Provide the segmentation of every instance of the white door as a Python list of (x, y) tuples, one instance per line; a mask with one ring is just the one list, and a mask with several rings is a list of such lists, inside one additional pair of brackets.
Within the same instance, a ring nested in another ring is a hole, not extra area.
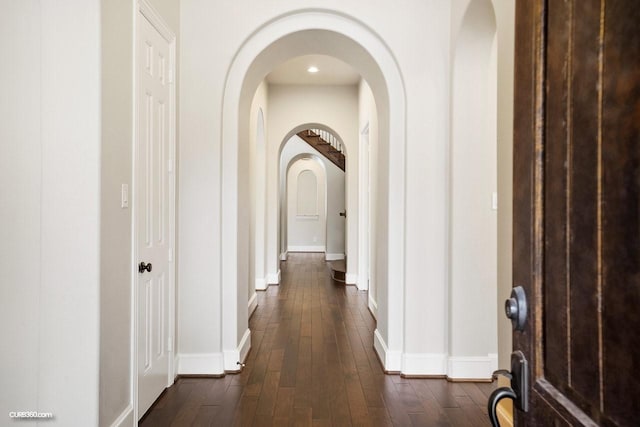
[(173, 108), (170, 85), (170, 73), (172, 61), (170, 45), (144, 16), (140, 14), (138, 35), (137, 82), (137, 144), (135, 198), (138, 268), (136, 288), (137, 294), (137, 332), (138, 416), (142, 416), (149, 408), (170, 382), (169, 371), (171, 350), (170, 293), (172, 289), (171, 269), (172, 247), (171, 225), (172, 183), (169, 176), (172, 171), (171, 161), (172, 123)]

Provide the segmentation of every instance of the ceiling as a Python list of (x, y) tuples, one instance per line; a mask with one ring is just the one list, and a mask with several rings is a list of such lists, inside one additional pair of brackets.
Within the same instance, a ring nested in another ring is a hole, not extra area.
[[(267, 82), (271, 84), (317, 85), (354, 85), (358, 83), (360, 79), (360, 74), (353, 68), (349, 65), (333, 57), (324, 55), (307, 55), (294, 58), (279, 65), (266, 77)], [(306, 70), (311, 66), (315, 66), (320, 70), (316, 73), (310, 73)]]

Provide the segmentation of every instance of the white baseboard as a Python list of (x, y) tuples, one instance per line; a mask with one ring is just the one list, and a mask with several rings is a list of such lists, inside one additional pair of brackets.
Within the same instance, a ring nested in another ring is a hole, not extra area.
[(266, 290), (268, 286), (267, 279), (265, 278), (256, 278), (255, 281), (255, 289), (258, 290)]
[(251, 297), (248, 302), (248, 316), (250, 317), (256, 309), (257, 307), (257, 293), (255, 292), (254, 291)]
[(347, 273), (345, 276), (345, 283), (351, 285), (357, 284), (358, 275), (353, 273)]
[(224, 371), (238, 371), (240, 367), (237, 362), (244, 362), (245, 359), (250, 349), (251, 345), (251, 332), (247, 327), (240, 342), (235, 350), (227, 350), (223, 352), (224, 362)]
[(125, 426), (129, 427), (134, 425), (133, 408), (130, 403), (125, 409), (111, 425), (111, 427), (121, 427)]
[(281, 275), (281, 270), (279, 270), (274, 274), (275, 273), (268, 274), (266, 278), (268, 286), (269, 285), (277, 285), (280, 283)]
[(372, 298), (371, 294), (369, 294), (368, 301), (368, 306), (370, 311), (375, 319), (377, 320), (377, 316), (378, 306), (376, 301)]
[(180, 375), (220, 375), (224, 374), (223, 355), (222, 353), (197, 353), (193, 354), (178, 354), (178, 373)]
[(251, 332), (249, 328), (247, 328), (240, 343), (238, 348), (241, 362), (244, 362), (251, 348)]
[(287, 261), (288, 253), (288, 251), (287, 253), (286, 251), (281, 253), (279, 259), (282, 261)]
[(288, 252), (325, 252), (325, 246), (288, 246)]
[(390, 351), (384, 341), (377, 328), (374, 333), (374, 348), (383, 364), (384, 370), (388, 372), (400, 372), (402, 367), (402, 360), (400, 351)]
[(447, 353), (406, 353), (403, 355), (402, 370), (401, 369), (402, 374), (409, 375), (439, 376), (446, 375), (447, 371)]
[(489, 354), (485, 357), (449, 357), (447, 374), (450, 379), (491, 379), (493, 372), (498, 369), (498, 356), (495, 354)]
[(343, 253), (325, 253), (325, 260), (328, 261), (342, 260), (345, 259), (345, 254)]

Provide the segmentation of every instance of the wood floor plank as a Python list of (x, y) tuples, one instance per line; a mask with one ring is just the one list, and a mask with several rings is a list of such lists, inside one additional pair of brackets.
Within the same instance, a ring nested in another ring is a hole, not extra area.
[(200, 406), (197, 411), (196, 416), (191, 426), (196, 427), (209, 427), (213, 425), (213, 421), (221, 408), (220, 406), (207, 405), (205, 406)]
[(180, 378), (161, 397), (139, 425), (147, 427), (180, 426), (307, 426), (311, 427), (356, 426), (485, 427), (489, 425), (486, 410), (487, 397), (495, 388), (495, 384), (477, 383), (454, 384), (440, 379), (409, 379), (396, 375), (385, 375), (373, 346), (373, 332), (376, 328), (375, 320), (369, 311), (367, 293), (332, 280), (322, 254), (290, 254), (288, 261), (281, 264), (281, 284), (257, 293), (258, 306), (249, 322), (252, 346), (241, 373), (220, 378)]
[(278, 391), (274, 415), (274, 419), (283, 419), (290, 420), (293, 412), (295, 389), (294, 387), (280, 387)]

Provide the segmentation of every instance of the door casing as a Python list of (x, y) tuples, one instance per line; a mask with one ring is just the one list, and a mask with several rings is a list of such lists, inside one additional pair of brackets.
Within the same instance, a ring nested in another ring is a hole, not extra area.
[(131, 405), (133, 409), (133, 417), (136, 423), (142, 414), (138, 413), (138, 294), (137, 288), (139, 255), (138, 240), (138, 209), (136, 201), (136, 191), (138, 187), (137, 176), (140, 160), (138, 150), (138, 130), (140, 125), (138, 111), (138, 79), (138, 49), (140, 33), (140, 23), (142, 19), (148, 20), (151, 24), (168, 43), (170, 51), (169, 66), (170, 118), (168, 171), (169, 213), (169, 233), (170, 261), (168, 266), (169, 298), (168, 305), (169, 309), (168, 318), (168, 339), (169, 347), (167, 387), (172, 385), (177, 372), (176, 332), (175, 293), (175, 268), (177, 256), (175, 248), (176, 212), (176, 88), (175, 80), (176, 72), (176, 36), (158, 12), (151, 6), (147, 0), (137, 0), (134, 10), (133, 64), (133, 109), (134, 113), (132, 143), (133, 156), (132, 173), (133, 181), (132, 190), (132, 251), (131, 300)]

